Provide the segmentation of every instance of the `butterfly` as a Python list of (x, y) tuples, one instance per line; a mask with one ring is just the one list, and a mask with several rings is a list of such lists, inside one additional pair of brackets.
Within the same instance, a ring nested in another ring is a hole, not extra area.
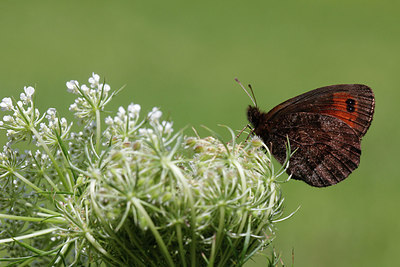
[[(361, 140), (370, 126), (373, 118), (375, 103), (374, 94), (370, 87), (360, 84), (339, 84), (318, 88), (292, 98), (278, 105), (267, 113), (263, 112), (258, 108), (253, 93), (253, 98), (246, 92), (253, 101), (254, 106), (249, 105), (247, 109), (247, 117), (253, 128), (254, 134), (260, 137), (280, 164), (284, 164), (286, 157), (286, 148), (289, 142), (291, 149), (294, 153), (290, 157), (287, 172), (294, 179), (303, 181), (312, 186), (323, 187), (333, 185), (345, 179), (359, 166), (361, 153)], [(244, 90), (243, 85), (237, 80)]]

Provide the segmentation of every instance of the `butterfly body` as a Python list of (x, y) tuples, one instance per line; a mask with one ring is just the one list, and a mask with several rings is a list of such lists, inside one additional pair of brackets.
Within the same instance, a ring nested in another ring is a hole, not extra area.
[(374, 111), (375, 101), (372, 90), (368, 86), (357, 84), (343, 84), (319, 88), (290, 99), (277, 106), (267, 113), (262, 112), (258, 107), (249, 106), (247, 112), (248, 119), (254, 128), (254, 133), (262, 138), (264, 142), (270, 149), (272, 153), (281, 164), (285, 161), (287, 140), (289, 140), (291, 150), (296, 152), (290, 158), (287, 172), (292, 175), (293, 179), (302, 180), (313, 186), (322, 187), (335, 184), (346, 178), (351, 172), (357, 168), (360, 162), (361, 148), (360, 143), (371, 123)]

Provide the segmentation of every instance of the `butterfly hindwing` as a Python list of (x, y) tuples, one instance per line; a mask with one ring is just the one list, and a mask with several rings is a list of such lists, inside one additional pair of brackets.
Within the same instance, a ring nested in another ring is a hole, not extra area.
[(335, 184), (346, 178), (359, 165), (361, 152), (360, 147), (360, 139), (352, 128), (342, 121), (332, 116), (313, 113), (299, 112), (285, 115), (281, 117), (281, 128), (270, 131), (268, 135), (263, 137), (264, 141), (270, 148), (274, 156), (281, 164), (285, 161), (286, 155), (286, 144), (289, 139), (291, 149), (294, 153), (289, 160), (289, 166), (287, 172), (292, 175), (292, 179), (302, 180), (313, 186), (322, 187)]

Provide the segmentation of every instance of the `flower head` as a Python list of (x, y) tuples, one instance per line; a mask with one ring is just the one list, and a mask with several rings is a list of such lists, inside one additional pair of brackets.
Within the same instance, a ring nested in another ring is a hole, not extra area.
[(10, 97), (5, 97), (7, 98), (3, 98), (2, 102), (0, 104), (1, 110), (6, 111), (11, 111), (13, 109), (13, 105), (12, 100)]
[(91, 87), (94, 88), (98, 86), (99, 85), (100, 77), (98, 74), (96, 74), (93, 72), (91, 77), (88, 80), (90, 84)]
[(162, 112), (157, 107), (153, 107), (152, 112), (151, 110), (148, 114), (148, 118), (150, 122), (154, 122), (158, 121), (161, 117), (162, 116)]
[(27, 103), (31, 101), (32, 99), (33, 93), (34, 95), (35, 89), (32, 87), (30, 86), (26, 87), (25, 85), (24, 89), (24, 93), (21, 93), (20, 95), (20, 99), (25, 103)]
[(103, 110), (105, 105), (110, 101), (114, 94), (109, 95), (110, 87), (108, 84), (99, 84), (100, 76), (92, 72), (92, 76), (88, 79), (91, 87), (89, 87), (83, 83), (79, 88), (79, 84), (76, 80), (72, 80), (66, 83), (67, 85), (68, 91), (78, 95), (74, 103), (70, 105), (69, 110), (74, 112), (74, 115), (82, 121), (90, 125), (96, 118), (96, 112)]
[(71, 93), (77, 94), (80, 92), (78, 91), (79, 83), (75, 80), (71, 80), (67, 82), (66, 81), (67, 91)]
[(140, 110), (141, 110), (141, 106), (139, 104), (135, 104), (131, 103), (128, 107), (128, 111), (129, 115), (131, 118), (135, 118), (135, 117), (139, 116)]

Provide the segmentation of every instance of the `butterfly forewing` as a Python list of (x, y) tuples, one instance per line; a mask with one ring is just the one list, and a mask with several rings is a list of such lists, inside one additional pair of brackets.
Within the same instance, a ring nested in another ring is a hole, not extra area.
[(375, 102), (373, 92), (368, 86), (360, 84), (342, 84), (323, 87), (313, 90), (288, 100), (277, 106), (267, 114), (267, 119), (270, 120), (278, 119), (282, 115), (295, 112), (309, 112), (334, 116), (343, 121), (353, 128), (360, 137), (364, 136), (371, 123), (374, 111)]

